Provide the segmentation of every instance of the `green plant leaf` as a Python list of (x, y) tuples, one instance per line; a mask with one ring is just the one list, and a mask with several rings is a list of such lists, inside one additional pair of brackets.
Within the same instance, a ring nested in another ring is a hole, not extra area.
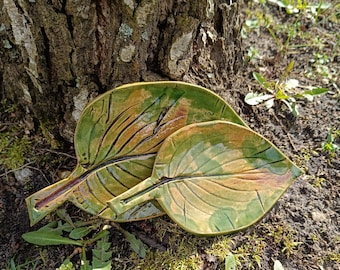
[(73, 222), (72, 219), (65, 209), (61, 208), (63, 209), (58, 209), (56, 212), (56, 213), (60, 219), (64, 221), (70, 225), (71, 225), (72, 228), (75, 228), (76, 227)]
[(53, 221), (51, 222), (40, 228), (39, 227), (39, 231), (51, 231), (49, 232), (53, 231), (56, 235), (57, 234), (61, 235), (62, 233), (62, 229), (57, 228), (59, 227), (57, 222), (55, 221)]
[(11, 268), (9, 269), (13, 270), (17, 270), (17, 269), (15, 265), (14, 259), (12, 257), (10, 261), (10, 266)]
[(265, 215), (301, 172), (293, 163), (272, 144), (263, 137), (249, 129), (236, 124), (224, 121), (211, 121), (186, 126), (171, 135), (166, 139), (158, 153), (151, 177), (110, 201), (109, 205), (118, 216), (132, 207), (148, 200), (156, 199), (168, 215), (184, 229), (192, 233), (203, 235), (213, 235), (229, 233), (248, 227), (259, 220)]
[(282, 74), (278, 83), (279, 84), (281, 84), (289, 75), (293, 69), (295, 64), (295, 61), (294, 60), (290, 62), (285, 69), (284, 73)]
[(68, 258), (66, 259), (65, 259), (61, 265), (56, 269), (61, 270), (75, 270), (75, 266), (74, 268), (72, 261), (71, 263), (69, 258)]
[(105, 229), (100, 231), (95, 235), (91, 238), (85, 241), (86, 246), (87, 245), (90, 245), (95, 242), (99, 240), (100, 239), (107, 237), (109, 235), (109, 231), (108, 231)]
[(34, 244), (42, 246), (51, 245), (58, 245), (65, 244), (82, 246), (84, 244), (80, 241), (78, 241), (67, 238), (59, 235), (52, 232), (42, 231), (32, 231), (34, 232), (29, 232), (22, 235), (23, 239), (28, 242)]
[(90, 233), (93, 229), (93, 227), (91, 226), (85, 226), (87, 227), (83, 227), (75, 228), (70, 232), (69, 237), (73, 239), (78, 240), (84, 237)]
[[(126, 191), (151, 175), (155, 156), (164, 139), (179, 128), (192, 123), (220, 119), (225, 119), (239, 124), (246, 125), (224, 100), (205, 88), (181, 82), (153, 82), (151, 83), (137, 83), (122, 86), (107, 92), (94, 100), (86, 107), (81, 116), (75, 132), (75, 150), (78, 161), (78, 165), (70, 176), (32, 195), (26, 199), (30, 220), (32, 225), (39, 221), (47, 214), (68, 200), (80, 208), (90, 213), (106, 219), (112, 219), (113, 214), (105, 202)], [(120, 217), (120, 221), (127, 221), (145, 218), (163, 214), (156, 203), (150, 202), (137, 206)]]
[(146, 254), (146, 250), (142, 241), (141, 240), (136, 238), (135, 235), (132, 234), (122, 229), (121, 230), (124, 234), (125, 238), (129, 243), (131, 248), (139, 257), (144, 258), (145, 258)]
[(263, 86), (266, 90), (271, 91), (273, 91), (269, 88), (271, 87), (270, 81), (269, 83), (260, 73), (254, 72), (253, 71), (253, 76), (258, 83)]
[(275, 97), (277, 100), (284, 100), (289, 99), (289, 96), (288, 95), (284, 93), (283, 89), (279, 89), (276, 94)]
[(92, 261), (92, 266), (93, 270), (98, 269), (96, 270), (103, 269), (101, 270), (107, 269), (107, 270), (111, 269), (111, 264), (112, 250), (110, 250), (111, 243), (109, 242), (109, 238), (110, 237), (106, 236), (101, 239), (102, 240), (97, 241), (95, 249), (92, 249), (93, 256)]
[(235, 256), (231, 253), (226, 257), (225, 262), (225, 270), (236, 270), (236, 263)]
[(321, 88), (315, 87), (317, 88), (311, 88), (313, 89), (304, 91), (304, 94), (313, 95), (311, 96), (321, 95), (328, 92), (328, 89), (326, 88)]
[(290, 97), (288, 100), (282, 99), (281, 101), (286, 105), (289, 110), (295, 117), (299, 117), (300, 115), (297, 104), (296, 105), (296, 100), (294, 98)]
[(328, 91), (329, 90), (325, 88), (321, 88), (315, 87), (317, 88), (313, 88), (310, 90), (306, 90), (293, 96), (296, 98), (305, 98), (309, 101), (313, 101), (315, 95), (316, 96), (321, 95), (327, 93)]
[(80, 268), (80, 270), (93, 270), (90, 264), (90, 261), (85, 258), (86, 259), (82, 260)]

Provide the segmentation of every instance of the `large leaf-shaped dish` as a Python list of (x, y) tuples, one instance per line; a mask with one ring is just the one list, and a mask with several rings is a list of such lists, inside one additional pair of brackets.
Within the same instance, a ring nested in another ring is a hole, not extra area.
[(128, 191), (115, 198), (109, 202), (110, 207), (118, 215), (143, 202), (156, 199), (168, 215), (183, 228), (192, 233), (204, 235), (213, 235), (233, 232), (247, 227), (259, 220), (264, 214), (268, 212), (297, 176), (301, 174), (300, 170), (272, 144), (260, 135), (247, 128), (225, 121), (212, 121), (204, 123), (193, 124), (182, 128), (167, 138), (158, 153), (155, 162), (152, 176)]
[[(113, 213), (107, 206), (107, 201), (129, 189), (151, 175), (155, 156), (164, 139), (175, 131), (184, 126), (192, 123), (220, 119), (225, 119), (245, 126), (241, 119), (229, 106), (225, 101), (207, 89), (189, 84), (178, 82), (153, 82), (151, 83), (137, 83), (123, 86), (107, 92), (94, 100), (86, 107), (81, 116), (75, 132), (75, 150), (78, 161), (78, 165), (70, 176), (32, 195), (26, 199), (31, 222), (32, 225), (67, 200), (72, 202), (81, 209), (106, 219), (112, 219)], [(151, 217), (163, 213), (153, 202), (139, 205), (119, 217), (120, 222)]]

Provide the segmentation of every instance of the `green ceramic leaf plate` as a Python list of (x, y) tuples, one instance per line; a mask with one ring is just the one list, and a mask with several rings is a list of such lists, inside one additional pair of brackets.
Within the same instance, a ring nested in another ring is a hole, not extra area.
[[(122, 86), (107, 92), (93, 100), (83, 111), (76, 129), (74, 142), (78, 165), (69, 177), (41, 190), (30, 196), (26, 199), (31, 223), (33, 225), (49, 213), (68, 200), (80, 208), (90, 213), (106, 219), (112, 219), (113, 213), (111, 209), (107, 207), (107, 202), (138, 184), (151, 175), (155, 157), (165, 138), (180, 128), (189, 124), (213, 120), (224, 119), (241, 125), (245, 125), (243, 121), (225, 101), (211, 91), (201, 87), (185, 83), (169, 81), (165, 82), (137, 83)], [(119, 222), (143, 219), (163, 214), (157, 203), (152, 201), (138, 205), (116, 218)]]
[(156, 200), (168, 215), (184, 229), (192, 233), (202, 235), (213, 235), (229, 233), (243, 229), (255, 223), (266, 214), (301, 172), (294, 164), (271, 143), (260, 135), (245, 127), (225, 121), (209, 121), (211, 122), (193, 124), (183, 127), (168, 137), (162, 145), (157, 155), (151, 177), (145, 180), (124, 193), (116, 197), (109, 202), (109, 206), (117, 216), (146, 201)]

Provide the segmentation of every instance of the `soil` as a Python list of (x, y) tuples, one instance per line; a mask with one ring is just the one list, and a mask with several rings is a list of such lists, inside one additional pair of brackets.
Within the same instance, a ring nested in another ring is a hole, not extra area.
[[(330, 10), (313, 21), (306, 14), (301, 16), (289, 15), (283, 10), (271, 5), (262, 8), (258, 5), (243, 8), (245, 20), (251, 18), (248, 11), (253, 10), (253, 15), (263, 12), (272, 18), (276, 25), (292, 25), (299, 19), (298, 31), (286, 48), (280, 51), (269, 32), (263, 26), (248, 32), (243, 41), (244, 51), (247, 52), (251, 46), (257, 48), (259, 55), (246, 63), (231, 91), (218, 93), (229, 102), (251, 128), (271, 141), (304, 171), (304, 175), (297, 179), (266, 217), (257, 224), (246, 230), (230, 236), (231, 242), (229, 248), (235, 255), (239, 263), (238, 269), (273, 269), (274, 261), (279, 260), (285, 269), (340, 269), (340, 166), (339, 151), (332, 154), (322, 149), (322, 145), (331, 129), (340, 130), (339, 97), (340, 82), (338, 75), (340, 71), (339, 36), (337, 41), (335, 33), (340, 33), (340, 25), (332, 20)], [(37, 247), (27, 243), (20, 237), (23, 233), (37, 229), (51, 220), (59, 218), (54, 214), (31, 229), (24, 199), (30, 194), (60, 179), (58, 173), (72, 170), (76, 163), (72, 145), (66, 142), (60, 144), (58, 150), (51, 150), (51, 146), (41, 132), (27, 131), (19, 111), (7, 110), (11, 104), (5, 103), (1, 109), (1, 132), (21, 129), (16, 135), (29, 137), (35, 150), (25, 154), (26, 162), (19, 172), (24, 173), (23, 168), (29, 169), (29, 177), (25, 178), (5, 168), (0, 168), (0, 249), (0, 269), (7, 269), (33, 269), (56, 269), (66, 257), (71, 255), (75, 249), (71, 246), (59, 246)], [(280, 100), (270, 109), (260, 106), (250, 106), (243, 101), (247, 92), (266, 92), (252, 77), (252, 72), (256, 71), (262, 74), (269, 80), (278, 80), (291, 60), (295, 60), (295, 67), (288, 77), (296, 79), (303, 85), (325, 87), (330, 91), (309, 102), (304, 99), (298, 100), (300, 116), (296, 118)], [(176, 251), (170, 240), (171, 236), (167, 234), (160, 238), (157, 232), (160, 223), (169, 227), (170, 232), (175, 225), (166, 217), (160, 217), (152, 220), (121, 225), (124, 229), (136, 235), (151, 251), (166, 252), (170, 247), (174, 255)], [(161, 265), (135, 257), (120, 230), (112, 227), (110, 237), (113, 248), (113, 269), (122, 269), (122, 264), (128, 269), (161, 269)], [(203, 260), (202, 269), (223, 269), (223, 261), (214, 253), (205, 252), (216, 239), (202, 240), (201, 245), (191, 254)], [(315, 52), (329, 57), (326, 66), (333, 77), (320, 74), (311, 59), (315, 59)], [(64, 206), (74, 219), (88, 216), (69, 204)], [(287, 38), (287, 32), (282, 29), (277, 31), (277, 38), (284, 42)], [(312, 38), (320, 35), (322, 46), (311, 45)], [(195, 237), (180, 231), (180, 236), (193, 242)], [(79, 266), (79, 256), (75, 255), (73, 259), (74, 264)], [(310, 77), (306, 75), (310, 70), (314, 75)], [(188, 264), (181, 269), (191, 269)], [(333, 143), (340, 144), (339, 137)]]

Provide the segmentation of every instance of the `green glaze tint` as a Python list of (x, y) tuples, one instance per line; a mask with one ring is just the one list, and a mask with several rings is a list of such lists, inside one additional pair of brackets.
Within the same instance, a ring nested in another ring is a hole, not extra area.
[(301, 172), (294, 164), (271, 143), (260, 135), (245, 127), (225, 121), (212, 121), (185, 126), (168, 137), (164, 142), (157, 155), (151, 177), (110, 201), (109, 206), (117, 216), (143, 202), (155, 199), (169, 216), (184, 229), (192, 233), (202, 235), (215, 235), (229, 233), (243, 229), (255, 223), (265, 215)]
[[(245, 125), (241, 119), (225, 101), (212, 92), (204, 88), (181, 82), (152, 82), (148, 83), (136, 83), (122, 86), (107, 92), (93, 100), (83, 111), (76, 129), (74, 142), (78, 165), (69, 177), (26, 198), (31, 224), (35, 224), (46, 215), (68, 200), (85, 211), (106, 219), (112, 219), (114, 214), (107, 206), (108, 201), (133, 187), (151, 175), (155, 157), (165, 138), (180, 128), (189, 124), (206, 121), (222, 119)], [(147, 218), (163, 214), (157, 203), (150, 202), (139, 205), (118, 217), (118, 221), (127, 221)]]

